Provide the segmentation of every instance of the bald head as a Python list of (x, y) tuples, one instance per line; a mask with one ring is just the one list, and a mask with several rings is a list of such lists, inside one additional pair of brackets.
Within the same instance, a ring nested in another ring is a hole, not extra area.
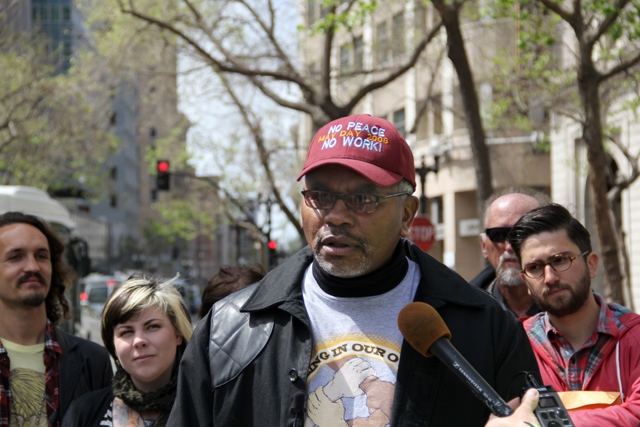
[[(520, 217), (532, 209), (541, 205), (540, 201), (534, 197), (526, 194), (516, 193), (512, 193), (497, 197), (487, 208), (484, 223), (485, 229), (489, 229), (499, 227), (512, 228)], [(492, 241), (484, 232), (481, 236), (481, 244), (483, 255), (496, 270), (496, 276), (500, 284), (507, 286), (518, 286), (524, 283), (520, 276), (520, 268), (512, 248), (506, 240), (500, 241)]]
[(502, 227), (512, 227), (520, 217), (532, 209), (541, 205), (535, 198), (524, 194), (513, 193), (499, 197), (489, 205), (485, 218), (485, 228)]

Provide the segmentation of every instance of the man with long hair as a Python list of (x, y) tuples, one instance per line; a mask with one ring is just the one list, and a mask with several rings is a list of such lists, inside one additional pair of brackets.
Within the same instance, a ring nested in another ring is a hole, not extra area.
[(0, 216), (0, 427), (6, 427), (10, 425), (59, 426), (62, 419), (71, 401), (87, 392), (108, 386), (113, 375), (108, 354), (104, 348), (94, 343), (65, 333), (55, 326), (61, 318), (70, 318), (69, 305), (64, 295), (65, 288), (71, 283), (71, 272), (63, 260), (64, 242), (38, 217), (18, 212), (8, 212)]

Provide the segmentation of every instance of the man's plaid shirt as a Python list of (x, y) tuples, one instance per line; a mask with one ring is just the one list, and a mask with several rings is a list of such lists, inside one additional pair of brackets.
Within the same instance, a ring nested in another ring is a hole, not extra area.
[(600, 362), (609, 349), (617, 343), (617, 337), (626, 327), (618, 319), (623, 315), (632, 311), (630, 309), (614, 304), (615, 314), (600, 295), (594, 293), (596, 301), (600, 307), (599, 319), (591, 336), (579, 350), (575, 351), (567, 339), (551, 325), (547, 312), (540, 313), (530, 320), (534, 324), (527, 332), (533, 345), (542, 350), (555, 365), (555, 369), (572, 391), (581, 391), (593, 375)]
[[(47, 417), (49, 427), (57, 427), (61, 424), (58, 416), (59, 400), (58, 371), (57, 356), (62, 353), (61, 348), (55, 338), (55, 331), (52, 323), (47, 320), (45, 332), (45, 348), (44, 353), (45, 375), (45, 384)], [(6, 350), (0, 341), (0, 427), (9, 427), (11, 404), (10, 375), (10, 361)]]

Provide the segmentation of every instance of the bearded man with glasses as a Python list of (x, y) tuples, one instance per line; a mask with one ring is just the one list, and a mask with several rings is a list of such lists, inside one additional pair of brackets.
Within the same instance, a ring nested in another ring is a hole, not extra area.
[(517, 317), (526, 317), (536, 315), (540, 310), (531, 297), (525, 284), (520, 275), (520, 268), (513, 251), (507, 240), (507, 236), (513, 226), (522, 215), (534, 208), (551, 202), (548, 196), (533, 189), (511, 187), (495, 193), (484, 204), (482, 223), (485, 231), (479, 235), (482, 253), (490, 265), (469, 282), (473, 285), (479, 287), (490, 293)]
[(597, 275), (598, 255), (593, 253), (589, 233), (563, 206), (553, 204), (534, 209), (524, 215), (514, 226), (508, 238), (522, 267), (521, 275), (538, 305), (546, 312), (523, 321), (537, 358), (544, 384), (553, 386), (556, 391), (578, 393), (582, 391), (607, 392), (606, 396), (589, 393), (590, 404), (602, 407), (570, 413), (574, 424), (580, 427), (615, 427), (638, 426), (640, 421), (640, 316), (623, 306), (607, 302), (591, 289), (591, 280)]
[(322, 127), (312, 140), (304, 167), (297, 180), (303, 180), (301, 211), (303, 228), (308, 245), (258, 282), (216, 303), (195, 331), (180, 365), (177, 398), (167, 426), (266, 426), (435, 426), (483, 427), (489, 418), (489, 409), (436, 358), (426, 358), (405, 342), (396, 322), (401, 309), (413, 301), (427, 302), (437, 310), (452, 333), (452, 343), (506, 401), (518, 396), (524, 384), (523, 369), (537, 373), (537, 365), (521, 323), (483, 291), (470, 286), (464, 279), (405, 239), (420, 204), (415, 195), (415, 162), (408, 144), (389, 121), (365, 115), (355, 115), (336, 120)]

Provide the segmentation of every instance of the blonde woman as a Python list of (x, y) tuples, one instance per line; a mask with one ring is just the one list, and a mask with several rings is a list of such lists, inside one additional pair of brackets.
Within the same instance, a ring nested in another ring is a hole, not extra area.
[(192, 326), (187, 310), (179, 293), (171, 283), (145, 278), (131, 278), (115, 290), (105, 305), (102, 316), (101, 332), (105, 346), (116, 362), (117, 370), (111, 387), (86, 394), (72, 403), (63, 422), (62, 427), (95, 427), (109, 425), (116, 427), (142, 426), (147, 427), (164, 427), (175, 399), (177, 370), (182, 353), (192, 334)]

